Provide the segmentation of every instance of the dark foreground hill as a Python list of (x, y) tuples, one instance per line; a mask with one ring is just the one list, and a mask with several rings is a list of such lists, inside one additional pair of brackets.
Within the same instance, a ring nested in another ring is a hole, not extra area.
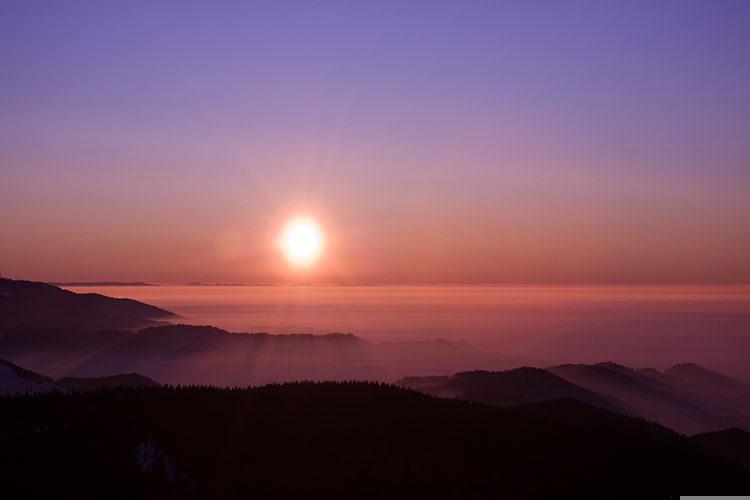
[(694, 439), (713, 451), (726, 457), (730, 457), (739, 461), (750, 467), (750, 433), (741, 429), (735, 428), (731, 428), (721, 431), (699, 434), (692, 437)]
[(29, 326), (64, 327), (88, 330), (103, 329), (133, 329), (176, 318), (173, 313), (160, 308), (133, 300), (112, 298), (97, 294), (77, 294), (46, 283), (0, 278), (0, 334), (3, 330)]
[(92, 377), (88, 378), (82, 377), (64, 377), (55, 381), (56, 386), (69, 391), (88, 391), (97, 390), (105, 388), (126, 387), (157, 387), (161, 385), (157, 382), (145, 376), (135, 373), (122, 374), (99, 377)]
[(4, 471), (3, 492), (12, 498), (20, 492), (27, 498), (429, 498), (670, 498), (679, 494), (739, 494), (750, 489), (750, 472), (739, 464), (708, 453), (699, 444), (659, 426), (622, 416), (568, 399), (515, 408), (498, 408), (454, 400), (440, 400), (405, 389), (371, 383), (297, 383), (246, 390), (191, 388), (114, 389), (69, 395), (53, 394), (0, 399), (0, 470)]

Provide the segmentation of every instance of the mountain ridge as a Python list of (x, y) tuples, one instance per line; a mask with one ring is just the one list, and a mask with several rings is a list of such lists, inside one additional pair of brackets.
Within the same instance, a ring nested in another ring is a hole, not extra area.
[[(702, 367), (696, 364), (691, 364), (691, 373), (708, 373), (718, 375), (712, 378), (714, 383), (718, 380), (723, 381), (719, 395), (714, 395), (695, 386), (695, 381), (680, 376), (681, 369), (671, 368), (663, 373), (652, 368), (636, 370), (611, 362), (593, 364), (577, 364), (559, 365), (547, 368), (553, 373), (585, 389), (609, 395), (625, 402), (635, 414), (657, 421), (688, 434), (693, 434), (731, 427), (750, 428), (750, 407), (745, 396), (750, 394), (750, 389), (740, 382)], [(714, 390), (719, 391), (719, 387), (714, 384)]]
[[(71, 395), (0, 398), (0, 428), (5, 429), (0, 467), (6, 474), (5, 491), (23, 490), (27, 495), (45, 497), (50, 489), (73, 498), (100, 498), (103, 490), (115, 498), (301, 498), (344, 498), (356, 491), (359, 498), (618, 498), (667, 497), (684, 488), (696, 494), (738, 494), (750, 484), (750, 472), (737, 463), (717, 458), (697, 442), (657, 425), (568, 399), (508, 408), (437, 398), (385, 384), (359, 382), (321, 383), (299, 382), (248, 389), (168, 388), (111, 389)], [(141, 467), (145, 454), (170, 467)], [(45, 481), (31, 480), (39, 469), (49, 471)], [(110, 484), (122, 485), (115, 490), (107, 489)]]
[(0, 395), (18, 395), (32, 393), (80, 391), (119, 387), (154, 387), (162, 385), (146, 376), (135, 373), (128, 373), (118, 374), (101, 377), (83, 377), (79, 378), (65, 377), (56, 379), (21, 367), (4, 359), (0, 359)]
[(558, 399), (569, 398), (625, 414), (629, 413), (625, 407), (605, 395), (595, 393), (582, 388), (544, 369), (531, 367), (521, 367), (508, 370), (492, 372), (479, 370), (457, 373), (449, 376), (437, 377), (409, 377), (397, 381), (396, 385), (410, 388), (439, 397), (454, 397), (496, 406), (515, 406)]
[(179, 318), (176, 314), (161, 308), (130, 299), (109, 297), (94, 293), (78, 294), (47, 283), (0, 278), (0, 332), (10, 328), (28, 326), (43, 326), (68, 327), (86, 330), (109, 329), (125, 329), (130, 330), (156, 324), (170, 319)]

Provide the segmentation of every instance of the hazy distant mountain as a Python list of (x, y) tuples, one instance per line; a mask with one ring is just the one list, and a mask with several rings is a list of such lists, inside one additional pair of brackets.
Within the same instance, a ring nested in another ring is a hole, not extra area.
[(14, 363), (56, 377), (101, 377), (119, 373), (136, 373), (169, 384), (197, 384), (223, 386), (242, 386), (301, 380), (368, 380), (391, 381), (411, 375), (429, 373), (438, 376), (403, 379), (401, 384), (433, 395), (464, 398), (500, 406), (510, 406), (561, 398), (573, 398), (583, 402), (656, 421), (684, 433), (692, 434), (734, 427), (750, 429), (750, 389), (742, 383), (694, 364), (681, 364), (663, 372), (651, 368), (636, 370), (612, 363), (588, 365), (562, 365), (543, 370), (526, 368), (504, 372), (495, 371), (512, 366), (512, 361), (490, 355), (463, 342), (434, 341), (373, 343), (350, 334), (308, 335), (272, 335), (264, 333), (231, 333), (215, 327), (168, 324), (134, 330), (135, 326), (177, 318), (166, 310), (126, 299), (114, 299), (94, 294), (75, 294), (47, 284), (0, 279), (0, 356)]
[(95, 294), (76, 294), (48, 284), (0, 279), (0, 356), (36, 370), (55, 376), (95, 377), (122, 372), (137, 372), (167, 383), (229, 385), (259, 384), (297, 380), (342, 380), (347, 379), (392, 380), (415, 373), (448, 373), (475, 368), (494, 369), (506, 366), (497, 356), (491, 356), (464, 343), (441, 340), (418, 342), (372, 343), (349, 334), (305, 335), (236, 334), (208, 326), (171, 325), (159, 327), (134, 329), (177, 319), (168, 311), (132, 300), (110, 298)]
[(203, 286), (210, 287), (244, 287), (267, 286), (275, 286), (270, 283), (249, 283), (227, 282), (211, 282), (207, 283), (194, 281), (185, 283), (184, 286), (190, 286), (199, 287)]
[(499, 368), (502, 361), (464, 343), (454, 343), (443, 340), (432, 341), (376, 344), (350, 334), (309, 335), (305, 334), (281, 335), (232, 333), (210, 326), (168, 325), (142, 329), (134, 332), (106, 331), (95, 332), (55, 328), (49, 329), (35, 328), (32, 336), (23, 331), (10, 331), (0, 338), (0, 355), (36, 370), (56, 376), (92, 377), (124, 372), (136, 372), (166, 383), (176, 384), (251, 385), (298, 380), (372, 380), (391, 381), (413, 373), (447, 373), (476, 368)]
[(738, 410), (746, 416), (750, 416), (750, 386), (719, 373), (705, 368), (694, 363), (683, 363), (674, 366), (663, 372), (653, 371), (651, 376), (686, 393), (690, 394), (691, 398), (699, 400), (705, 405), (712, 405), (717, 408), (733, 408)]
[(499, 406), (513, 406), (565, 398), (573, 399), (627, 415), (639, 416), (688, 434), (726, 429), (733, 426), (750, 429), (750, 418), (745, 411), (748, 404), (747, 386), (725, 376), (696, 365), (678, 365), (664, 372), (653, 369), (636, 370), (612, 363), (601, 363), (592, 365), (559, 365), (546, 370), (535, 368), (521, 368), (498, 372), (474, 371), (445, 376), (406, 377), (398, 381), (398, 385), (439, 397), (464, 399)]
[(46, 283), (14, 280), (0, 278), (0, 334), (10, 329), (22, 327), (62, 327), (86, 330), (107, 329), (132, 329), (176, 318), (174, 314), (163, 309), (133, 300), (111, 298), (96, 294), (77, 294)]
[(79, 378), (67, 377), (56, 380), (52, 378), (21, 367), (4, 359), (0, 359), (0, 395), (5, 395), (31, 393), (41, 393), (55, 391), (78, 391), (95, 390), (104, 388), (125, 387), (157, 387), (161, 385), (150, 378), (135, 373), (119, 374), (100, 377), (83, 377)]
[(87, 378), (81, 377), (64, 377), (54, 381), (57, 386), (70, 391), (77, 391), (96, 390), (105, 388), (124, 387), (157, 387), (161, 385), (152, 379), (136, 373), (129, 373), (99, 377), (91, 377)]
[(570, 398), (604, 408), (615, 410), (621, 413), (627, 413), (627, 410), (608, 397), (589, 391), (567, 381), (543, 369), (525, 367), (499, 372), (477, 371), (458, 373), (450, 376), (410, 377), (399, 380), (396, 384), (405, 387), (414, 389), (424, 393), (440, 397), (459, 398), (499, 406), (515, 406), (564, 398)]
[(553, 373), (577, 385), (592, 391), (614, 397), (623, 402), (635, 413), (685, 433), (690, 434), (733, 427), (750, 428), (750, 414), (747, 410), (749, 392), (747, 386), (729, 378), (695, 365), (678, 365), (664, 372), (653, 369), (636, 370), (613, 363), (600, 363), (591, 365), (563, 365), (547, 368)]
[(714, 457), (696, 442), (661, 427), (570, 400), (511, 408), (498, 408), (459, 401), (437, 399), (397, 387), (368, 383), (296, 383), (245, 390), (137, 388), (115, 389), (64, 396), (11, 399), (0, 398), (0, 427), (4, 433), (0, 466), (4, 476), (3, 492), (13, 497), (17, 491), (29, 498), (225, 498), (525, 498), (666, 498), (680, 491), (702, 494), (724, 495), (746, 493), (750, 473), (738, 465)]
[(128, 282), (114, 281), (72, 281), (68, 282), (52, 282), (51, 284), (56, 286), (79, 287), (91, 286), (94, 287), (103, 287), (126, 286), (130, 287), (135, 286), (158, 286), (152, 283), (137, 281)]
[(3, 359), (0, 359), (0, 395), (6, 394), (41, 393), (57, 390), (53, 379), (23, 368)]

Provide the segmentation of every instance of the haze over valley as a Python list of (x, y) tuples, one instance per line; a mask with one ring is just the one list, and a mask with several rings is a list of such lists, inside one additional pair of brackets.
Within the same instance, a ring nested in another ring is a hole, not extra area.
[(270, 500), (327, 499), (420, 500), (675, 499), (684, 495), (747, 495), (750, 491), (750, 6), (748, 0), (616, 1), (301, 1), (123, 2), (3, 0), (0, 7), (0, 496), (4, 500)]
[(535, 285), (325, 286), (185, 286), (165, 285), (149, 287), (66, 287), (80, 293), (98, 292), (110, 296), (136, 299), (173, 311), (181, 316), (179, 322), (216, 326), (231, 332), (316, 333), (345, 332), (373, 342), (431, 341), (440, 338), (453, 342), (463, 341), (499, 359), (538, 366), (567, 363), (613, 361), (631, 366), (665, 368), (691, 360), (750, 382), (750, 368), (746, 354), (750, 349), (750, 285)]

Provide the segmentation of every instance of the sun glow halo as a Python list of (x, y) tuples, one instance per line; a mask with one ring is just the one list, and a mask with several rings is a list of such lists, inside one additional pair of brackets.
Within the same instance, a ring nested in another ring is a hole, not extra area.
[(310, 219), (296, 219), (289, 224), (284, 231), (281, 241), (281, 246), (287, 257), (292, 262), (298, 264), (307, 264), (315, 260), (321, 252), (323, 241), (322, 235), (316, 223)]

